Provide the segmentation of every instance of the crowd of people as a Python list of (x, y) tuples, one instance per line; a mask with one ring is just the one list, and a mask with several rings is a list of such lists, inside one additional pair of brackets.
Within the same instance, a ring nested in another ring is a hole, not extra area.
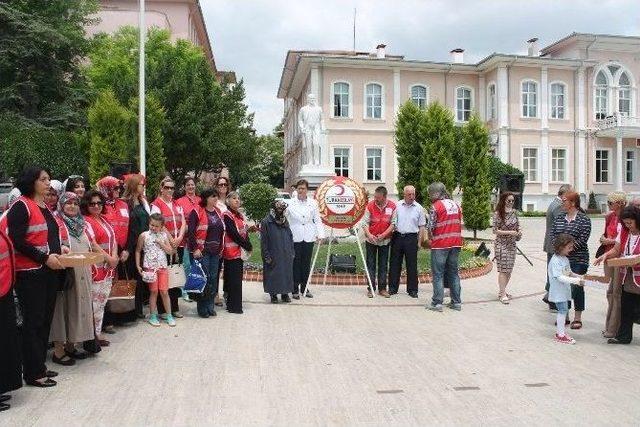
[[(197, 314), (204, 319), (217, 315), (215, 308), (225, 305), (228, 313), (241, 314), (243, 265), (252, 249), (249, 233), (251, 229), (241, 211), (239, 193), (230, 190), (229, 178), (221, 177), (197, 196), (195, 178), (185, 177), (183, 197), (175, 198), (176, 184), (170, 176), (163, 179), (158, 189), (146, 189), (145, 177), (139, 174), (124, 175), (121, 179), (110, 176), (103, 177), (90, 189), (82, 176), (70, 176), (63, 182), (52, 180), (46, 168), (32, 167), (24, 170), (16, 182), (9, 208), (0, 218), (0, 348), (0, 411), (9, 409), (10, 392), (25, 384), (43, 388), (56, 386), (57, 372), (47, 367), (47, 355), (51, 348), (51, 362), (68, 367), (96, 355), (111, 344), (107, 336), (117, 332), (116, 326), (143, 319), (156, 328), (163, 322), (172, 327), (182, 317), (179, 302), (197, 300)], [(190, 295), (184, 291), (185, 279), (192, 263), (201, 265), (206, 275), (206, 286), (198, 293)], [(134, 281), (136, 294), (124, 299), (110, 298), (120, 283)], [(69, 263), (77, 254), (98, 254), (97, 262)], [(224, 272), (224, 299), (217, 294), (220, 271)], [(144, 194), (158, 192), (158, 196), (150, 203)], [(143, 313), (148, 303), (149, 314)]]
[[(16, 182), (16, 192), (8, 210), (0, 218), (0, 378), (0, 410), (9, 409), (7, 393), (26, 384), (36, 387), (54, 387), (57, 372), (47, 368), (47, 353), (51, 347), (51, 362), (68, 367), (94, 356), (111, 344), (107, 336), (117, 332), (117, 326), (144, 318), (152, 327), (174, 326), (182, 316), (180, 302), (196, 302), (197, 315), (202, 318), (216, 317), (216, 307), (226, 306), (228, 313), (242, 314), (242, 285), (244, 265), (253, 250), (250, 233), (256, 230), (242, 213), (240, 195), (231, 189), (229, 179), (223, 176), (198, 193), (194, 177), (184, 177), (181, 197), (176, 197), (176, 181), (170, 177), (163, 178), (158, 189), (146, 189), (145, 177), (139, 174), (101, 178), (91, 189), (82, 176), (71, 176), (63, 183), (51, 179), (48, 170), (36, 166), (25, 170)], [(427, 212), (416, 200), (416, 188), (407, 185), (399, 202), (390, 201), (385, 186), (376, 188), (360, 224), (366, 247), (366, 268), (371, 282), (366, 294), (372, 299), (374, 291), (386, 299), (399, 292), (402, 267), (405, 263), (406, 293), (412, 298), (418, 298), (418, 251), (429, 247), (433, 292), (426, 309), (442, 313), (448, 287), (450, 310), (462, 310), (459, 264), (462, 239), (463, 212), (442, 183), (434, 182), (427, 189), (431, 208)], [(273, 303), (291, 303), (291, 299), (314, 298), (307, 288), (315, 246), (326, 239), (317, 201), (308, 196), (309, 182), (300, 180), (290, 201), (274, 200), (268, 215), (259, 223), (264, 289)], [(589, 265), (589, 241), (592, 223), (580, 205), (580, 196), (564, 184), (548, 210), (544, 249), (548, 256), (547, 293), (543, 299), (556, 314), (556, 341), (574, 344), (564, 328), (580, 329), (585, 308), (584, 282)], [(632, 340), (632, 327), (640, 307), (640, 266), (620, 269), (620, 277), (614, 280), (611, 268), (606, 267), (607, 277), (612, 277), (607, 294), (608, 310), (604, 334), (610, 344), (626, 344)], [(627, 194), (616, 192), (609, 194), (609, 212), (594, 265), (615, 257), (640, 255), (640, 206), (627, 203)], [(493, 217), (494, 249), (498, 275), (498, 301), (509, 305), (512, 296), (507, 292), (522, 231), (514, 204), (516, 195), (505, 191), (500, 196)], [(201, 268), (207, 284), (198, 293), (187, 293), (183, 287), (193, 264)], [(124, 301), (109, 298), (122, 281), (135, 283), (135, 296)], [(68, 254), (97, 254), (101, 260), (91, 265), (79, 264), (65, 268)], [(159, 193), (151, 203), (146, 199), (146, 193)], [(221, 273), (224, 287), (218, 289)], [(573, 305), (574, 317), (568, 315)]]

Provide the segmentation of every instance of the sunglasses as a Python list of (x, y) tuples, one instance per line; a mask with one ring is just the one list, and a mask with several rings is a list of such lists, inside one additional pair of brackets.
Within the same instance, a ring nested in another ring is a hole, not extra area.
[(216, 185), (219, 187), (228, 187), (228, 184), (226, 183), (220, 183)]
[(97, 201), (99, 202), (92, 202), (88, 203), (88, 206), (92, 206), (93, 207), (98, 206), (102, 206), (104, 203), (101, 201)]
[(508, 199), (507, 198), (506, 203), (514, 203), (514, 200), (512, 199)]
[(174, 190), (176, 188), (173, 186), (163, 186), (164, 189), (170, 190)]

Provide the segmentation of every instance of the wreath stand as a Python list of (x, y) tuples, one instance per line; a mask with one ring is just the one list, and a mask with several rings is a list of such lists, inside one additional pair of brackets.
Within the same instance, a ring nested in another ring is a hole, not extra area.
[[(369, 289), (374, 297), (376, 293), (373, 287), (372, 282), (367, 266), (366, 260), (360, 239), (358, 230), (355, 234), (357, 244), (363, 263)], [(309, 275), (306, 282), (305, 291), (303, 292), (301, 301), (303, 301), (306, 294), (309, 290), (309, 286), (314, 272), (321, 244), (317, 244)], [(322, 285), (325, 286), (328, 272), (329, 261), (331, 253), (331, 248), (334, 235), (334, 228), (331, 227), (325, 265)]]

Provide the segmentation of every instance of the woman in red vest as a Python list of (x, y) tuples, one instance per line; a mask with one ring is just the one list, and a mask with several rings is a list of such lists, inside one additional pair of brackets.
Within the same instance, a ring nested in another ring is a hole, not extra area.
[(18, 330), (16, 324), (16, 316), (13, 289), (15, 278), (15, 263), (13, 246), (4, 231), (0, 230), (0, 348), (3, 348), (0, 352), (0, 412), (9, 409), (10, 405), (6, 402), (11, 398), (6, 393), (22, 387), (21, 365)]
[(49, 387), (57, 385), (51, 378), (57, 376), (56, 372), (47, 370), (45, 363), (50, 329), (60, 277), (60, 272), (63, 268), (58, 258), (61, 251), (59, 228), (54, 217), (44, 203), (44, 197), (50, 186), (50, 174), (42, 168), (33, 167), (25, 170), (15, 183), (22, 195), (12, 204), (7, 216), (8, 233), (15, 249), (16, 291), (23, 317), (22, 338), (23, 376), (27, 384), (39, 387)]
[(102, 327), (105, 307), (110, 293), (115, 270), (118, 264), (116, 236), (114, 230), (104, 216), (105, 200), (101, 193), (95, 190), (88, 190), (81, 201), (81, 211), (88, 226), (89, 234), (92, 239), (99, 247), (105, 257), (105, 261), (92, 266), (92, 297), (95, 333), (100, 346), (109, 346), (109, 342), (102, 334)]
[[(175, 201), (176, 205), (181, 208), (184, 216), (187, 222), (187, 234), (189, 233), (188, 220), (191, 213), (199, 208), (202, 199), (196, 194), (196, 182), (194, 177), (190, 176), (186, 176), (184, 180), (184, 185), (185, 195), (179, 198)], [(183, 265), (186, 275), (189, 275), (191, 257), (188, 251), (187, 256), (183, 256)], [(183, 290), (182, 295), (183, 299), (188, 302), (192, 302), (188, 294)], [(185, 247), (184, 240), (182, 246)]]
[[(151, 213), (158, 213), (162, 215), (165, 223), (165, 227), (171, 238), (171, 245), (177, 249), (177, 260), (174, 256), (169, 259), (169, 264), (182, 264), (184, 255), (184, 239), (186, 232), (186, 222), (182, 208), (177, 205), (173, 199), (173, 194), (175, 190), (175, 182), (169, 177), (165, 177), (160, 184), (160, 196), (154, 200), (151, 206)], [(179, 299), (183, 291), (179, 288), (169, 288), (169, 295), (171, 304), (171, 308), (166, 308), (161, 301), (158, 301), (158, 313), (162, 314), (170, 310), (174, 318), (182, 318), (183, 316), (179, 311)]]
[[(632, 267), (620, 268), (620, 278), (619, 283), (622, 288), (621, 297), (621, 320), (616, 336), (608, 339), (608, 344), (631, 344), (633, 324), (640, 309), (640, 263)], [(625, 256), (640, 256), (640, 209), (634, 206), (627, 206), (622, 212), (620, 219), (623, 225), (622, 229), (617, 238), (614, 247), (603, 255), (595, 260), (594, 265), (598, 265), (610, 258)]]
[[(232, 191), (232, 186), (228, 177), (224, 176), (219, 176), (216, 180), (215, 187), (218, 192), (219, 197), (218, 198), (217, 208), (222, 214), (228, 210), (226, 203), (226, 198), (229, 192)], [(218, 271), (216, 279), (217, 283), (216, 287), (219, 289), (219, 283), (220, 275), (223, 269), (223, 258), (221, 257), (220, 259)], [(214, 297), (214, 304), (217, 306), (223, 306), (222, 300), (219, 296), (218, 292)], [(223, 282), (223, 291), (226, 297), (226, 290)]]
[(242, 314), (242, 289), (243, 267), (244, 260), (248, 260), (248, 254), (253, 248), (248, 236), (248, 228), (245, 218), (239, 210), (240, 206), (240, 199), (237, 192), (230, 192), (226, 198), (226, 202), (228, 209), (223, 216), (225, 227), (224, 246), (223, 250), (224, 266), (224, 277), (225, 289), (227, 293), (227, 311), (230, 313)]

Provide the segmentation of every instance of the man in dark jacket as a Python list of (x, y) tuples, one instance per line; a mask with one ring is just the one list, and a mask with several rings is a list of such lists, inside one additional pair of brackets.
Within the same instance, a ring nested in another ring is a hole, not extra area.
[[(565, 212), (562, 206), (563, 198), (564, 194), (573, 190), (570, 184), (562, 184), (559, 188), (557, 196), (550, 204), (547, 210), (546, 217), (546, 225), (543, 249), (547, 254), (547, 265), (554, 253), (552, 238), (551, 234), (554, 221), (557, 216)], [(549, 305), (549, 309), (555, 309), (555, 304), (548, 301), (549, 282), (547, 274), (545, 290), (546, 292), (542, 300)]]

